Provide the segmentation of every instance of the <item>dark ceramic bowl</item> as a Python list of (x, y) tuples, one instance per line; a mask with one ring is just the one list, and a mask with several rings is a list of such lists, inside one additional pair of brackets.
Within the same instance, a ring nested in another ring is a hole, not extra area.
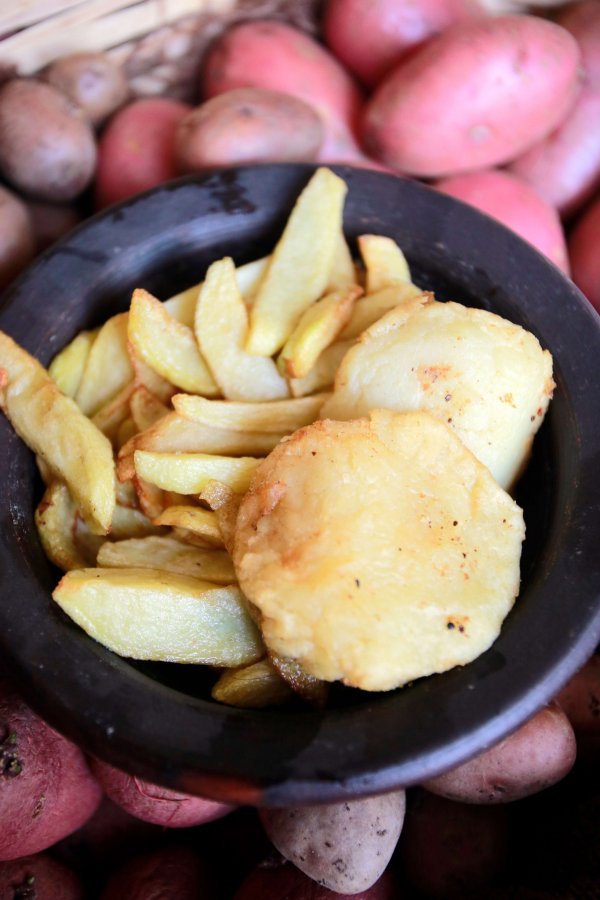
[[(439, 296), (492, 310), (533, 331), (554, 356), (557, 390), (547, 419), (536, 440), (533, 459), (517, 493), (527, 521), (520, 596), (493, 647), (471, 664), (386, 694), (339, 690), (327, 710), (294, 709), (250, 711), (219, 706), (209, 699), (206, 673), (197, 667), (139, 664), (117, 657), (89, 638), (54, 605), (50, 595), (59, 575), (45, 559), (32, 518), (41, 490), (33, 458), (0, 415), (0, 516), (0, 656), (32, 705), (54, 726), (91, 752), (131, 772), (172, 787), (229, 801), (277, 805), (340, 799), (415, 783), (461, 762), (502, 738), (550, 699), (593, 651), (600, 638), (600, 572), (596, 548), (600, 529), (600, 400), (596, 376), (600, 350), (600, 320), (574, 286), (535, 250), (495, 222), (460, 203), (410, 181), (362, 170), (338, 169), (349, 185), (344, 224), (350, 241), (363, 232), (392, 235), (407, 253), (416, 281)], [(297, 194), (311, 176), (311, 166), (287, 165), (220, 171), (167, 184), (90, 220), (38, 260), (3, 299), (0, 326), (45, 364), (78, 332), (127, 307), (132, 289), (142, 285), (163, 299), (200, 279), (210, 261), (227, 254), (244, 263), (271, 251)]]

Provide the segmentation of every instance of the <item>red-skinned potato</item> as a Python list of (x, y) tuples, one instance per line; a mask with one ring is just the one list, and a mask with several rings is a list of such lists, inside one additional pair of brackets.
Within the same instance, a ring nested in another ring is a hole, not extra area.
[(587, 734), (600, 736), (600, 656), (594, 654), (589, 660), (571, 679), (557, 697), (557, 701), (567, 716), (577, 736)]
[(40, 252), (68, 233), (82, 221), (82, 217), (74, 206), (28, 202), (27, 206), (35, 239), (36, 251)]
[(206, 167), (272, 161), (312, 161), (316, 158), (323, 139), (323, 126), (319, 115), (303, 101), (286, 94), (258, 88), (239, 88), (212, 98), (188, 114), (179, 125), (176, 137), (176, 155), (178, 168), (183, 172), (194, 172)]
[(518, 730), (495, 746), (466, 763), (452, 770), (423, 783), (423, 787), (435, 794), (461, 803), (484, 804), (505, 803), (523, 798), (547, 788), (561, 780), (570, 770), (575, 762), (576, 752), (575, 735), (567, 717), (558, 705), (553, 703), (538, 713)]
[(202, 824), (224, 816), (234, 808), (230, 805), (174, 791), (155, 785), (117, 769), (102, 761), (93, 758), (91, 762), (92, 770), (109, 798), (128, 813), (144, 821), (170, 828), (184, 828)]
[(101, 900), (170, 900), (198, 900), (215, 896), (206, 864), (189, 847), (175, 847), (162, 848), (133, 858), (117, 870), (110, 878), (101, 895)]
[(14, 79), (0, 87), (0, 170), (12, 184), (31, 197), (51, 202), (67, 202), (79, 195), (92, 180), (96, 164), (96, 146), (94, 136), (89, 125), (72, 102), (51, 86), (31, 79)]
[(0, 863), (0, 900), (45, 900), (84, 900), (83, 887), (75, 874), (61, 863), (44, 853), (7, 862)]
[(496, 219), (532, 244), (568, 275), (569, 265), (565, 238), (560, 219), (555, 209), (537, 194), (532, 187), (520, 179), (506, 172), (497, 170), (484, 170), (479, 172), (467, 173), (439, 181), (435, 185), (438, 190), (465, 202)]
[(571, 263), (572, 277), (575, 283), (586, 296), (598, 312), (600, 312), (600, 196), (584, 213), (577, 223), (570, 235), (568, 243), (569, 254)]
[(112, 117), (100, 139), (95, 191), (97, 208), (102, 208), (125, 199), (173, 178), (178, 174), (175, 158), (175, 135), (180, 122), (191, 110), (190, 106), (168, 98), (150, 98), (135, 101), (123, 108)]
[(202, 76), (202, 94), (210, 98), (238, 88), (251, 87), (277, 91), (296, 97), (315, 109), (324, 121), (325, 137), (321, 157), (344, 159), (360, 153), (354, 136), (358, 123), (362, 100), (361, 92), (349, 74), (327, 50), (305, 34), (283, 23), (265, 20), (243, 23), (231, 29), (215, 42), (205, 58)]
[(98, 126), (127, 100), (129, 89), (128, 81), (120, 67), (103, 53), (77, 53), (60, 58), (50, 65), (44, 74), (45, 80), (72, 100), (81, 110), (92, 125)]
[(579, 49), (576, 41), (567, 31), (551, 22), (532, 16), (516, 15), (478, 19), (450, 29), (429, 41), (395, 69), (380, 85), (366, 107), (363, 125), (363, 142), (368, 152), (388, 165), (411, 175), (433, 177), (455, 174), (508, 162), (538, 142), (562, 121), (574, 103), (579, 89)]
[(412, 884), (427, 897), (485, 896), (480, 892), (495, 879), (505, 864), (508, 850), (508, 820), (506, 808), (474, 806), (454, 802), (420, 790), (413, 798), (408, 810), (398, 849), (404, 872)]
[(0, 860), (9, 860), (33, 854), (45, 849), (80, 827), (93, 813), (100, 802), (101, 790), (91, 773), (84, 756), (79, 749), (48, 726), (4, 683), (0, 684)]
[(0, 291), (30, 262), (34, 255), (36, 247), (31, 218), (24, 203), (8, 190), (0, 186)]
[(371, 887), (358, 893), (342, 894), (332, 891), (309, 878), (293, 865), (284, 859), (272, 859), (258, 866), (242, 883), (235, 894), (233, 900), (276, 900), (325, 900), (362, 900), (402, 900), (403, 896), (392, 874), (389, 870)]
[(339, 60), (365, 84), (374, 87), (393, 68), (408, 51), (457, 22), (475, 13), (477, 5), (466, 0), (398, 0), (329, 0), (326, 7), (323, 24), (325, 37), (329, 47)]
[(584, 77), (581, 92), (571, 112), (553, 133), (511, 164), (511, 171), (531, 184), (543, 198), (556, 207), (563, 216), (571, 216), (589, 199), (600, 184), (600, 4), (595, 0), (585, 0), (569, 7), (559, 15), (557, 22), (572, 34), (580, 47)]

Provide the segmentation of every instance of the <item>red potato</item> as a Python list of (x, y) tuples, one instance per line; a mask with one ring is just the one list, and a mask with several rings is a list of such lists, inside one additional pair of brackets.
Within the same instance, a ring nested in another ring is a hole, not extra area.
[(437, 189), (466, 203), (495, 218), (532, 244), (567, 274), (570, 272), (565, 237), (557, 211), (538, 195), (534, 189), (525, 182), (506, 172), (495, 170), (488, 170), (460, 175), (439, 181), (435, 185)]
[(6, 189), (0, 186), (0, 290), (7, 286), (18, 273), (28, 264), (35, 254), (35, 242), (31, 219), (26, 206), (13, 194)]
[(384, 79), (366, 107), (363, 125), (363, 140), (368, 153), (400, 171), (417, 176), (439, 177), (509, 162), (543, 138), (563, 120), (572, 106), (579, 90), (579, 49), (576, 41), (567, 31), (551, 22), (531, 16), (517, 15), (477, 20), (452, 28), (428, 42)]
[(215, 896), (205, 863), (191, 850), (185, 847), (167, 847), (134, 858), (126, 863), (113, 874), (101, 894), (101, 900), (171, 900), (198, 900)]
[(557, 701), (567, 716), (577, 736), (582, 735), (600, 735), (600, 656), (594, 655), (570, 680), (557, 697)]
[(0, 900), (61, 900), (84, 900), (83, 887), (75, 874), (61, 863), (46, 854), (39, 854), (0, 864)]
[(136, 194), (176, 177), (178, 173), (175, 158), (175, 134), (180, 123), (191, 110), (191, 106), (166, 98), (153, 98), (135, 101), (122, 109), (111, 119), (100, 139), (95, 191), (97, 208), (101, 208), (126, 199)]
[(500, 743), (466, 763), (448, 772), (424, 782), (422, 786), (433, 793), (457, 802), (477, 804), (493, 804), (514, 801), (543, 790), (560, 781), (570, 770), (575, 762), (576, 752), (575, 735), (567, 717), (557, 704), (551, 704), (532, 718), (522, 727)]
[(5, 684), (0, 684), (0, 860), (10, 860), (39, 852), (79, 828), (93, 813), (100, 802), (101, 789), (92, 775), (81, 751), (39, 719), (19, 697)]
[(332, 891), (309, 878), (293, 865), (285, 860), (273, 860), (259, 865), (244, 881), (235, 894), (233, 900), (283, 900), (350, 900), (401, 900), (404, 894), (400, 892), (392, 873), (388, 870), (372, 887), (354, 894), (342, 894)]
[(502, 807), (471, 806), (454, 802), (423, 791), (417, 794), (408, 810), (404, 829), (399, 842), (399, 852), (404, 872), (412, 884), (427, 897), (485, 896), (477, 893), (492, 882), (501, 871), (507, 859), (509, 828), (507, 810)]
[(36, 251), (40, 252), (68, 233), (82, 221), (82, 217), (73, 206), (31, 202), (27, 204), (36, 245)]
[(278, 92), (255, 88), (240, 88), (215, 97), (195, 109), (184, 118), (178, 128), (176, 138), (176, 155), (178, 167), (182, 172), (193, 172), (212, 166), (272, 161), (311, 161), (316, 158), (323, 139), (323, 126), (318, 113), (300, 99)]
[(204, 95), (210, 98), (238, 88), (253, 87), (277, 91), (294, 96), (311, 106), (321, 115), (325, 130), (325, 140), (320, 158), (348, 159), (355, 155), (361, 155), (355, 138), (362, 102), (361, 91), (348, 73), (328, 51), (305, 34), (283, 23), (265, 20), (244, 23), (233, 28), (216, 41), (206, 56), (202, 77), (202, 90)]
[(568, 245), (573, 280), (599, 313), (600, 311), (600, 198), (598, 198), (585, 212), (574, 228), (569, 238)]
[(180, 793), (152, 784), (123, 772), (98, 759), (92, 759), (91, 764), (92, 770), (109, 798), (128, 813), (144, 821), (172, 828), (184, 828), (202, 824), (220, 818), (233, 810), (232, 806), (198, 797)]
[(445, 30), (451, 25), (476, 13), (478, 5), (468, 0), (365, 0), (329, 0), (326, 7), (323, 24), (325, 37), (329, 47), (339, 60), (365, 84), (374, 87), (400, 60), (407, 52), (431, 37)]

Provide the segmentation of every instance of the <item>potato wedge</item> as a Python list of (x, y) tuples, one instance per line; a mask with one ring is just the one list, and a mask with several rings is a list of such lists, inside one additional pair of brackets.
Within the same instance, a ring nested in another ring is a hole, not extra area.
[(199, 347), (223, 395), (229, 400), (248, 401), (266, 401), (280, 399), (289, 395), (287, 383), (279, 373), (273, 359), (250, 355), (244, 348), (248, 332), (248, 314), (236, 282), (234, 264), (230, 258), (224, 258), (212, 264), (209, 268), (197, 302), (194, 328)]
[(213, 699), (223, 704), (243, 708), (256, 709), (279, 705), (292, 699), (294, 695), (292, 690), (281, 677), (268, 659), (262, 659), (248, 666), (225, 671), (214, 685), (211, 694)]
[(278, 440), (284, 435), (312, 422), (318, 417), (320, 409), (329, 395), (324, 393), (304, 398), (288, 399), (263, 403), (247, 403), (231, 401), (211, 400), (197, 396), (177, 393), (173, 398), (173, 406), (179, 415), (205, 425), (234, 431), (268, 433), (277, 435)]
[(377, 292), (362, 298), (354, 305), (350, 319), (339, 335), (339, 340), (351, 340), (355, 339), (390, 310), (401, 304), (421, 297), (423, 305), (434, 299), (433, 294), (422, 291), (411, 283), (407, 282), (384, 288)]
[(252, 473), (261, 460), (249, 457), (240, 457), (236, 458), (197, 453), (160, 453), (136, 450), (134, 454), (134, 463), (137, 475), (147, 481), (165, 490), (174, 491), (186, 495), (198, 495), (210, 480), (222, 481), (238, 493), (247, 490)]
[(100, 329), (90, 348), (77, 392), (74, 398), (81, 410), (88, 416), (92, 416), (130, 383), (134, 377), (134, 373), (127, 349), (128, 313), (123, 313), (111, 317)]
[[(135, 488), (139, 507), (144, 514), (151, 520), (155, 519), (164, 509), (167, 505), (165, 492), (156, 486), (145, 481), (134, 474), (131, 481)], [(133, 471), (135, 474), (135, 468), (133, 464), (133, 453), (130, 457)], [(123, 483), (131, 483), (127, 481)]]
[(423, 409), (450, 425), (466, 446), (488, 468), (502, 487), (510, 488), (526, 463), (533, 438), (543, 419), (553, 390), (552, 359), (530, 332), (485, 310), (468, 308), (452, 302), (420, 304), (418, 298), (398, 307), (369, 328), (345, 358), (337, 374), (334, 393), (321, 412), (323, 418), (344, 419), (356, 418), (375, 408), (385, 408), (400, 411)]
[(44, 551), (50, 561), (64, 572), (92, 565), (94, 560), (85, 556), (75, 539), (77, 511), (66, 485), (55, 481), (47, 488), (35, 514), (35, 522)]
[(145, 386), (141, 385), (133, 391), (130, 401), (131, 415), (138, 432), (142, 432), (149, 428), (169, 413), (169, 409), (161, 399), (154, 394)]
[(128, 384), (94, 414), (91, 418), (93, 422), (112, 443), (118, 445), (120, 430), (124, 424), (130, 417), (130, 403), (134, 388), (134, 383), (133, 381)]
[(302, 378), (310, 372), (320, 355), (335, 339), (350, 319), (355, 301), (362, 293), (362, 288), (355, 284), (341, 290), (328, 294), (311, 305), (304, 313), (280, 353), (277, 363), (281, 372), (289, 378)]
[(300, 398), (309, 395), (319, 394), (325, 390), (330, 389), (334, 383), (335, 377), (342, 360), (354, 342), (350, 341), (338, 341), (325, 349), (318, 358), (309, 373), (302, 378), (297, 378), (290, 379), (290, 390), (294, 398)]
[(49, 367), (48, 372), (63, 394), (73, 399), (79, 387), (90, 350), (99, 330), (80, 332), (52, 361)]
[(154, 525), (168, 526), (174, 528), (183, 528), (202, 538), (207, 544), (223, 547), (223, 540), (216, 515), (214, 511), (195, 506), (172, 505), (166, 508), (154, 520)]
[(144, 290), (136, 289), (133, 293), (130, 311), (128, 336), (136, 354), (149, 366), (163, 378), (184, 390), (209, 396), (217, 396), (219, 390), (206, 364), (201, 355), (192, 330), (174, 319), (157, 299)]
[(232, 585), (236, 579), (230, 555), (224, 551), (215, 549), (202, 549), (186, 545), (168, 535), (136, 538), (119, 541), (106, 541), (99, 550), (96, 562), (98, 566), (112, 568), (152, 568), (201, 579), (217, 584)]
[(92, 528), (99, 533), (106, 533), (109, 529), (115, 504), (115, 470), (111, 444), (106, 438), (81, 411), (74, 401), (62, 394), (43, 367), (7, 335), (0, 331), (0, 405), (18, 434), (32, 450), (42, 458), (56, 479), (66, 483), (75, 502), (89, 521)]
[(359, 250), (366, 269), (366, 293), (371, 294), (398, 283), (411, 282), (411, 276), (408, 264), (401, 250), (393, 239), (379, 235), (363, 235), (358, 238)]
[(328, 683), (308, 674), (302, 667), (297, 660), (271, 653), (269, 656), (271, 663), (283, 680), (287, 683), (291, 690), (303, 700), (313, 706), (319, 708), (324, 707), (328, 698), (330, 687)]
[(347, 288), (358, 283), (357, 278), (357, 271), (354, 264), (350, 250), (347, 243), (341, 227), (336, 242), (333, 260), (329, 278), (325, 291), (326, 294)]
[(123, 540), (131, 538), (140, 538), (152, 535), (163, 535), (168, 530), (159, 523), (154, 522), (148, 517), (141, 510), (117, 504), (114, 511), (110, 532), (110, 538), (113, 540)]
[(155, 396), (163, 403), (167, 405), (177, 389), (168, 381), (156, 372), (142, 360), (140, 359), (130, 341), (128, 343), (128, 351), (134, 372), (134, 379), (136, 388), (143, 387), (147, 389), (151, 394)]
[(292, 332), (300, 317), (310, 304), (322, 296), (329, 282), (342, 225), (342, 211), (347, 188), (344, 182), (328, 169), (320, 168), (315, 173), (298, 198), (260, 284), (251, 310), (250, 329), (246, 347), (249, 353), (269, 357), (279, 351)]
[(93, 638), (120, 655), (139, 659), (223, 666), (237, 666), (257, 660), (265, 653), (259, 633), (247, 612), (240, 592), (237, 588), (217, 586), (207, 581), (150, 568), (95, 568), (70, 571), (62, 579), (52, 595), (58, 605)]

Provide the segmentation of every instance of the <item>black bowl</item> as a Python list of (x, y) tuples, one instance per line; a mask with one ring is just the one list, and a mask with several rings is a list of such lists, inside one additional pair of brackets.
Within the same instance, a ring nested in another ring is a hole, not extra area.
[[(271, 805), (334, 800), (412, 784), (459, 763), (502, 738), (549, 700), (593, 651), (600, 638), (600, 575), (596, 548), (600, 525), (600, 401), (595, 373), (600, 353), (600, 320), (574, 286), (530, 246), (487, 217), (422, 185), (387, 175), (339, 167), (349, 186), (344, 223), (350, 241), (363, 232), (394, 236), (406, 253), (418, 284), (436, 291), (438, 297), (490, 309), (530, 329), (553, 354), (557, 387), (549, 415), (536, 440), (533, 460), (517, 492), (527, 521), (520, 596), (495, 645), (473, 663), (384, 695), (336, 690), (331, 708), (248, 711), (220, 706), (208, 699), (205, 675), (196, 667), (136, 664), (116, 656), (89, 638), (54, 605), (50, 596), (58, 576), (43, 554), (32, 517), (41, 489), (32, 456), (1, 416), (0, 541), (0, 656), (30, 702), (51, 724), (93, 753), (126, 770), (171, 787), (224, 800)], [(312, 173), (312, 166), (252, 166), (188, 178), (161, 187), (90, 220), (40, 258), (3, 299), (0, 326), (45, 364), (80, 330), (95, 325), (127, 306), (132, 289), (142, 285), (163, 299), (200, 279), (210, 261), (227, 254), (244, 263), (272, 249), (295, 198)]]

